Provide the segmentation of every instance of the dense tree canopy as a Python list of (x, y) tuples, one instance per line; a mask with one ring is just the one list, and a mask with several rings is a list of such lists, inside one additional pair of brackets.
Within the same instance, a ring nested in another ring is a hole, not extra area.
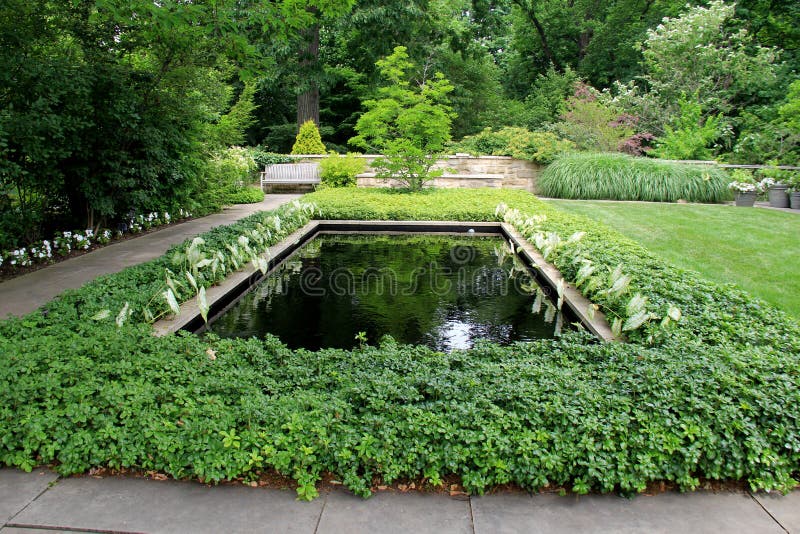
[(414, 67), (408, 79), (423, 80), (440, 71), (453, 86), (446, 99), (453, 112), (450, 135), (457, 139), (491, 128), (516, 127), (558, 135), (587, 150), (616, 148), (643, 155), (649, 145), (731, 161), (798, 163), (797, 85), (800, 57), (799, 3), (789, 0), (747, 0), (686, 3), (682, 0), (317, 0), (311, 2), (248, 0), (85, 0), (4, 1), (0, 6), (0, 248), (33, 238), (53, 227), (113, 224), (128, 213), (177, 206), (212, 209), (221, 202), (214, 191), (222, 187), (216, 164), (230, 145), (244, 143), (277, 152), (289, 152), (301, 121), (316, 120), (327, 149), (347, 151), (359, 120), (382, 90), (379, 64), (401, 45)]

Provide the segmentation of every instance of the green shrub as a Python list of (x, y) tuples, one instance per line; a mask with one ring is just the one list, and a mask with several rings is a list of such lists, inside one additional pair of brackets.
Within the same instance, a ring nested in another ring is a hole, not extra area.
[(574, 142), (580, 150), (608, 152), (619, 151), (624, 141), (635, 133), (632, 124), (637, 119), (620, 113), (619, 109), (610, 102), (603, 99), (598, 91), (588, 85), (578, 84), (573, 96), (568, 99), (566, 109), (561, 121), (551, 125), (552, 130), (559, 136)]
[(319, 130), (313, 120), (307, 120), (300, 128), (291, 152), (292, 155), (326, 154), (326, 150), (321, 138)]
[(256, 165), (249, 150), (241, 147), (231, 147), (226, 150), (219, 152), (213, 156), (205, 167), (201, 176), (201, 185), (193, 199), (199, 206), (191, 206), (192, 211), (200, 213), (219, 210), (224, 205), (230, 203), (228, 198), (229, 194), (242, 189), (251, 182), (251, 173), (256, 169)]
[(347, 187), (356, 185), (356, 178), (358, 174), (363, 173), (366, 167), (366, 162), (356, 154), (349, 153), (342, 157), (333, 151), (328, 157), (320, 161), (320, 173), (321, 183), (326, 186), (333, 187)]
[(475, 155), (509, 156), (541, 164), (548, 164), (561, 154), (572, 150), (576, 147), (572, 142), (560, 138), (551, 132), (531, 132), (525, 128), (515, 127), (506, 127), (496, 131), (488, 127), (476, 135), (464, 137), (460, 142), (451, 145), (451, 149), (455, 151), (463, 151)]
[(292, 157), (288, 155), (270, 152), (262, 147), (258, 146), (250, 148), (251, 157), (252, 157), (258, 169), (260, 170), (269, 165), (284, 163), (289, 163), (295, 160)]
[(265, 197), (264, 191), (258, 186), (250, 186), (246, 187), (238, 187), (225, 193), (227, 194), (225, 200), (226, 204), (239, 204), (258, 203), (263, 201)]
[(711, 160), (713, 156), (710, 146), (719, 136), (723, 118), (722, 113), (702, 119), (702, 105), (694, 100), (687, 99), (684, 95), (679, 101), (680, 113), (671, 124), (665, 125), (665, 134), (656, 140), (656, 148), (651, 151), (654, 156), (667, 159), (684, 160)]
[(792, 182), (794, 177), (797, 173), (797, 171), (782, 169), (778, 168), (778, 164), (776, 161), (768, 162), (769, 167), (762, 168), (756, 171), (756, 175), (763, 180), (768, 179), (775, 183), (788, 184)]
[(692, 165), (653, 159), (639, 158), (621, 154), (606, 153), (590, 154), (581, 153), (562, 156), (549, 166), (539, 178), (538, 187), (541, 195), (556, 198), (579, 199), (599, 199), (674, 202), (682, 199), (691, 202), (720, 202), (730, 199), (730, 194), (727, 188), (729, 181), (725, 172), (715, 166)]
[[(651, 481), (675, 482), (682, 489), (696, 488), (702, 480), (744, 480), (754, 489), (791, 489), (800, 464), (800, 375), (800, 325), (768, 305), (731, 286), (720, 286), (662, 261), (636, 243), (596, 222), (561, 212), (520, 190), (439, 190), (413, 194), (357, 189), (328, 189), (307, 196), (330, 218), (496, 220), (499, 202), (527, 215), (540, 215), (541, 230), (566, 237), (555, 247), (556, 237), (549, 237), (550, 260), (610, 315), (630, 318), (631, 298), (618, 299), (597, 278), (625, 272), (629, 295), (638, 295), (648, 319), (640, 328), (628, 331), (628, 343), (598, 343), (580, 332), (556, 339), (502, 347), (487, 343), (449, 354), (383, 341), (380, 346), (351, 350), (291, 351), (273, 337), (224, 340), (185, 334), (155, 338), (141, 311), (165, 289), (164, 272), (190, 243), (178, 245), (161, 258), (94, 281), (51, 302), (42, 311), (0, 323), (0, 463), (29, 469), (39, 463), (52, 463), (61, 474), (84, 472), (94, 466), (151, 470), (213, 482), (226, 479), (254, 480), (273, 469), (297, 480), (299, 497), (314, 497), (316, 482), (328, 471), (358, 495), (368, 495), (375, 482), (423, 478), (436, 486), (448, 475), (459, 476), (467, 491), (480, 493), (495, 485), (513, 483), (528, 489), (565, 486), (576, 491), (643, 492)], [(252, 230), (266, 237), (261, 246), (281, 240), (308, 219), (288, 205), (272, 213), (258, 213), (228, 227), (215, 228), (203, 235), (202, 250), (228, 250)], [(664, 315), (673, 306), (683, 315), (664, 326)], [(218, 271), (204, 285), (224, 277)]]

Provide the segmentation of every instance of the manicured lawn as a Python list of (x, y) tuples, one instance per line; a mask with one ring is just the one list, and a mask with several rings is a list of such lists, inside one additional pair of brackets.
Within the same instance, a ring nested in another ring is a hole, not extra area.
[(673, 264), (698, 271), (708, 278), (720, 282), (730, 282), (800, 318), (800, 214), (786, 213), (756, 208), (738, 208), (726, 205), (705, 205), (592, 201), (554, 200), (549, 202), (567, 211), (580, 214), (601, 222), (638, 241)]

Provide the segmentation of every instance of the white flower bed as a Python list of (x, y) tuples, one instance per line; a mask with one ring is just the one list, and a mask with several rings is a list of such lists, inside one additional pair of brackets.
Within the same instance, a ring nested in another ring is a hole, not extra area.
[[(166, 212), (152, 212), (145, 215), (138, 215), (130, 219), (121, 226), (121, 230), (113, 231), (109, 229), (103, 229), (95, 233), (91, 228), (83, 231), (64, 231), (57, 234), (50, 240), (44, 240), (19, 249), (4, 251), (0, 250), (0, 266), (26, 267), (31, 265), (51, 263), (56, 256), (67, 256), (74, 251), (88, 250), (94, 245), (104, 245), (110, 242), (115, 237), (119, 238), (126, 233), (139, 233), (155, 227), (168, 224), (173, 221), (173, 216)], [(191, 213), (183, 209), (179, 209), (178, 219), (191, 218)]]

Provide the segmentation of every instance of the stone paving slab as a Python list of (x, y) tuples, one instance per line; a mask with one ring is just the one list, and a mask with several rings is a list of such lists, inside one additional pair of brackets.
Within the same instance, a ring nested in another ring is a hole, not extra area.
[(77, 288), (102, 275), (118, 272), (127, 267), (145, 262), (163, 255), (171, 246), (221, 225), (227, 225), (259, 211), (271, 210), (301, 196), (294, 194), (275, 194), (266, 196), (264, 201), (260, 203), (237, 205), (225, 209), (219, 213), (163, 228), (157, 231), (110, 245), (91, 252), (0, 283), (0, 319), (12, 315), (21, 316), (33, 311), (67, 289)]
[(458, 533), (469, 534), (473, 533), (469, 499), (465, 497), (460, 499), (453, 498), (447, 495), (418, 493), (380, 492), (367, 499), (355, 496), (343, 490), (331, 492), (328, 496), (316, 534), (346, 534), (376, 533), (387, 534)]
[(729, 532), (766, 533), (800, 532), (800, 492), (785, 496), (758, 494), (757, 499), (747, 493), (720, 492), (668, 493), (627, 499), (613, 495), (561, 496), (553, 494), (531, 495), (509, 492), (471, 498), (410, 492), (384, 491), (364, 500), (342, 489), (326, 492), (310, 503), (296, 501), (295, 491), (225, 485), (210, 487), (196, 482), (164, 481), (118, 477), (99, 478), (81, 477), (56, 480), (56, 475), (46, 469), (27, 473), (11, 469), (0, 469), (0, 507), (12, 516), (0, 534), (31, 534), (53, 532), (182, 532), (190, 533), (285, 532), (358, 534), (363, 532), (398, 533), (466, 533), (489, 534), (514, 532), (558, 534), (568, 532), (618, 533)]
[(58, 475), (46, 469), (37, 469), (28, 473), (16, 469), (0, 468), (0, 527), (23, 509), (49, 487), (49, 485), (57, 479)]
[(525, 532), (530, 534), (541, 533), (553, 534), (579, 532), (608, 533), (666, 533), (687, 532), (696, 533), (711, 532), (784, 533), (783, 529), (746, 493), (719, 493), (696, 492), (687, 494), (667, 493), (651, 496), (638, 496), (632, 499), (611, 495), (574, 496), (507, 494), (486, 496), (472, 499), (475, 532), (496, 534)]
[(91, 534), (91, 531), (72, 530), (48, 529), (31, 528), (9, 527), (0, 528), (0, 534)]
[(800, 533), (800, 492), (796, 491), (785, 496), (778, 493), (772, 493), (768, 494), (761, 492), (753, 495), (769, 514), (788, 531), (794, 533)]
[(224, 486), (210, 487), (194, 482), (166, 481), (113, 477), (101, 479), (82, 477), (61, 480), (10, 522), (10, 526), (125, 532), (165, 533), (170, 532), (213, 533), (260, 532), (313, 533), (325, 502), (321, 498), (309, 503), (297, 501), (295, 492), (238, 486)]

